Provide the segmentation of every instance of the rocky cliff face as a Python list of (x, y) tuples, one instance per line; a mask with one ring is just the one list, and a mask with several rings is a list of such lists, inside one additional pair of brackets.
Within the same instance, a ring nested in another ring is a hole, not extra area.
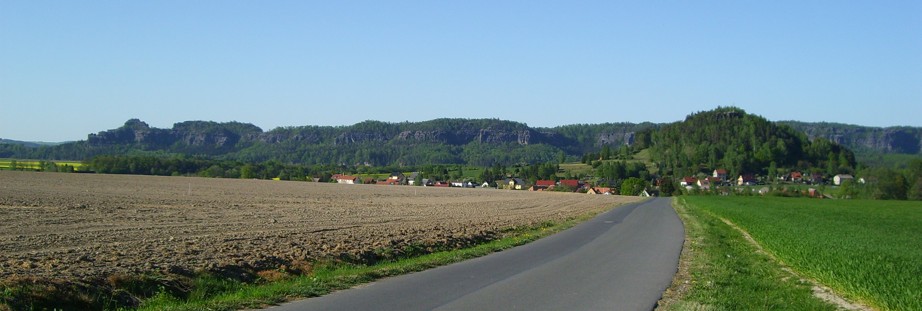
[(440, 130), (432, 131), (408, 131), (410, 130), (400, 132), (395, 139), (399, 141), (425, 142), (432, 143), (449, 143), (449, 134), (445, 131)]
[(137, 119), (130, 119), (121, 127), (116, 129), (100, 132), (96, 134), (89, 134), (87, 140), (90, 144), (107, 145), (115, 145), (152, 144), (156, 144), (161, 141), (169, 138), (169, 130), (151, 128), (148, 124)]
[(516, 131), (498, 131), (485, 129), (481, 129), (478, 134), (476, 140), (480, 143), (492, 144), (501, 143), (516, 143), (520, 145), (528, 145), (532, 139), (532, 131), (528, 130)]
[[(119, 128), (88, 135), (87, 141), (89, 145), (138, 147), (144, 150), (164, 150), (176, 152), (194, 151), (215, 154), (237, 150), (255, 144), (277, 144), (342, 146), (360, 144), (383, 144), (413, 145), (423, 143), (462, 146), (472, 143), (491, 144), (515, 144), (523, 146), (537, 144), (543, 144), (555, 147), (574, 155), (595, 151), (603, 145), (633, 145), (636, 131), (656, 125), (623, 123), (596, 125), (577, 125), (554, 128), (533, 129), (523, 124), (509, 121), (491, 120), (442, 119), (417, 123), (389, 123), (369, 121), (351, 126), (339, 127), (325, 127), (313, 126), (281, 128), (266, 132), (251, 124), (234, 122), (222, 123), (199, 121), (179, 122), (170, 129), (153, 128), (143, 121), (132, 119)], [(885, 153), (922, 154), (922, 128), (904, 127), (878, 128), (829, 123), (808, 123), (787, 121), (782, 123), (804, 133), (812, 139), (822, 137), (856, 150), (862, 150)]]
[(885, 153), (918, 154), (922, 154), (922, 128), (906, 127), (890, 127), (886, 128), (870, 127), (831, 123), (809, 123), (787, 121), (779, 123), (791, 126), (795, 129), (803, 132), (811, 139), (824, 138), (855, 150), (861, 150)]
[(396, 125), (379, 130), (347, 127), (324, 127), (277, 129), (267, 132), (249, 124), (194, 121), (178, 123), (171, 129), (152, 128), (146, 123), (137, 119), (133, 119), (126, 122), (122, 127), (89, 135), (87, 140), (90, 145), (140, 145), (152, 148), (178, 145), (221, 148), (227, 148), (240, 143), (253, 143), (258, 142), (272, 144), (291, 142), (310, 144), (317, 144), (328, 142), (334, 145), (344, 145), (370, 143), (386, 143), (390, 141), (410, 143), (428, 143), (462, 145), (474, 142), (489, 144), (513, 143), (525, 145), (541, 141), (543, 134), (530, 129), (509, 129), (477, 128), (466, 126), (443, 129), (414, 130), (412, 125), (401, 125), (407, 129), (395, 130)]
[(631, 131), (616, 131), (614, 132), (604, 132), (599, 134), (596, 139), (596, 144), (600, 146), (605, 145), (633, 145), (635, 132)]
[(334, 138), (334, 145), (342, 145), (362, 143), (375, 142), (383, 143), (387, 141), (388, 137), (384, 133), (368, 132), (355, 132), (349, 131), (341, 134)]
[[(152, 128), (146, 123), (137, 119), (131, 119), (119, 128), (88, 135), (87, 142), (92, 145), (134, 145), (152, 149), (165, 148), (176, 144), (195, 147), (209, 147), (219, 149), (227, 149), (239, 142), (244, 136), (232, 128), (239, 123), (224, 124), (212, 122), (193, 121), (178, 123), (171, 129), (164, 129)], [(261, 130), (255, 127), (244, 130), (253, 134), (260, 134)], [(248, 135), (245, 137), (252, 137), (255, 135)]]

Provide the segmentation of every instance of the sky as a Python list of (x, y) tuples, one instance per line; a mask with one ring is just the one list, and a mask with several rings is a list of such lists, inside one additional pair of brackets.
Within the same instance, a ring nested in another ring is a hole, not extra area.
[(431, 120), (437, 118), (498, 118), (543, 127), (582, 123), (629, 122), (675, 122), (691, 113), (732, 105), (771, 120), (825, 121), (872, 126), (922, 126), (922, 1), (332, 1), (22, 1), (0, 0), (0, 138), (50, 142), (86, 139), (87, 134), (117, 128), (133, 117), (163, 129), (187, 120), (250, 122), (267, 131), (280, 126), (321, 125), (349, 125), (366, 120), (394, 122)]

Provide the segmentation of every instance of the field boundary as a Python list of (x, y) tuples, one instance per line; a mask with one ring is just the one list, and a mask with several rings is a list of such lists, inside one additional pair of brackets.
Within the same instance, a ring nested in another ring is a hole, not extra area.
[(876, 310), (858, 302), (849, 301), (838, 294), (832, 289), (811, 278), (805, 277), (795, 271), (781, 260), (766, 250), (745, 230), (726, 218), (713, 215), (732, 228), (739, 232), (749, 244), (756, 248), (757, 252), (765, 255), (780, 266), (782, 270), (788, 273), (802, 281), (811, 284), (813, 295), (818, 298), (846, 310), (867, 311), (873, 311)]

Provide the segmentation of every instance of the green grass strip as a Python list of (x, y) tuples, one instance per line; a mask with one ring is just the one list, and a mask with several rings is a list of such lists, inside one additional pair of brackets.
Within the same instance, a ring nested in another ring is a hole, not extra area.
[(744, 229), (769, 252), (799, 273), (814, 279), (853, 300), (860, 301), (882, 310), (922, 310), (922, 206), (918, 202), (857, 200), (818, 200), (798, 198), (756, 197), (689, 197), (688, 202), (709, 212), (728, 219)]
[(203, 276), (198, 279), (195, 286), (187, 299), (179, 299), (164, 291), (142, 302), (139, 310), (235, 310), (243, 308), (258, 308), (300, 298), (321, 296), (336, 290), (346, 289), (382, 278), (410, 273), (450, 264), (515, 247), (564, 230), (590, 218), (595, 215), (586, 215), (557, 223), (547, 222), (540, 225), (511, 231), (507, 237), (463, 249), (440, 252), (371, 265), (361, 265), (341, 263), (333, 263), (319, 264), (309, 275), (299, 276), (263, 284), (246, 284), (228, 280), (223, 280), (210, 276)]
[(740, 233), (722, 221), (693, 204), (686, 204), (685, 198), (678, 198), (674, 206), (685, 224), (687, 238), (691, 243), (693, 258), (682, 258), (689, 261), (688, 266), (688, 280), (678, 280), (682, 283), (688, 282), (686, 291), (674, 301), (661, 308), (667, 310), (836, 310), (835, 306), (829, 304), (813, 296), (810, 284), (803, 282), (783, 271), (781, 266), (766, 255), (758, 252)]

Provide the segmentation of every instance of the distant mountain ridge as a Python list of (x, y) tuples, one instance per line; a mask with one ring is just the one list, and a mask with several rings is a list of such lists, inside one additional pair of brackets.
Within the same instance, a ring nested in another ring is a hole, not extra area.
[(829, 123), (825, 122), (813, 123), (794, 121), (781, 121), (776, 123), (787, 125), (808, 135), (811, 139), (821, 137), (848, 147), (859, 152), (866, 151), (881, 153), (916, 154), (922, 154), (922, 127), (895, 126), (891, 127), (870, 127), (837, 123)]
[(657, 126), (651, 123), (635, 124), (628, 123), (566, 126), (555, 128), (532, 128), (523, 123), (494, 119), (438, 119), (421, 122), (388, 123), (377, 121), (367, 121), (348, 126), (312, 126), (282, 127), (267, 131), (248, 123), (233, 122), (189, 121), (177, 123), (170, 129), (155, 128), (138, 119), (131, 119), (120, 127), (88, 135), (87, 140), (46, 147), (15, 145), (0, 145), (0, 157), (14, 157), (44, 159), (87, 159), (97, 155), (140, 154), (185, 154), (251, 162), (274, 160), (290, 163), (309, 164), (329, 164), (414, 165), (434, 163), (465, 163), (476, 165), (547, 162), (559, 158), (560, 154), (576, 156), (605, 144), (631, 144), (634, 132)]
[[(266, 131), (252, 124), (237, 122), (186, 121), (177, 123), (168, 129), (151, 127), (140, 119), (131, 119), (120, 127), (88, 135), (87, 140), (47, 146), (4, 141), (0, 146), (0, 157), (80, 160), (103, 154), (185, 154), (243, 161), (258, 161), (276, 160), (289, 163), (310, 164), (330, 164), (415, 165), (435, 163), (464, 163), (475, 165), (546, 162), (558, 159), (561, 155), (577, 157), (589, 152), (597, 152), (604, 146), (632, 145), (638, 133), (663, 127), (668, 124), (640, 123), (575, 124), (550, 128), (530, 127), (524, 123), (494, 119), (437, 119), (428, 121), (395, 123), (367, 121), (348, 126), (307, 126), (281, 127)], [(859, 151), (882, 153), (922, 154), (922, 128), (912, 127), (877, 128), (831, 123), (812, 123), (786, 121), (774, 123), (790, 127), (813, 139), (821, 137)]]
[(7, 139), (0, 138), (0, 144), (8, 144), (21, 145), (30, 147), (53, 146), (63, 144), (69, 142), (38, 142), (26, 141), (22, 141)]

